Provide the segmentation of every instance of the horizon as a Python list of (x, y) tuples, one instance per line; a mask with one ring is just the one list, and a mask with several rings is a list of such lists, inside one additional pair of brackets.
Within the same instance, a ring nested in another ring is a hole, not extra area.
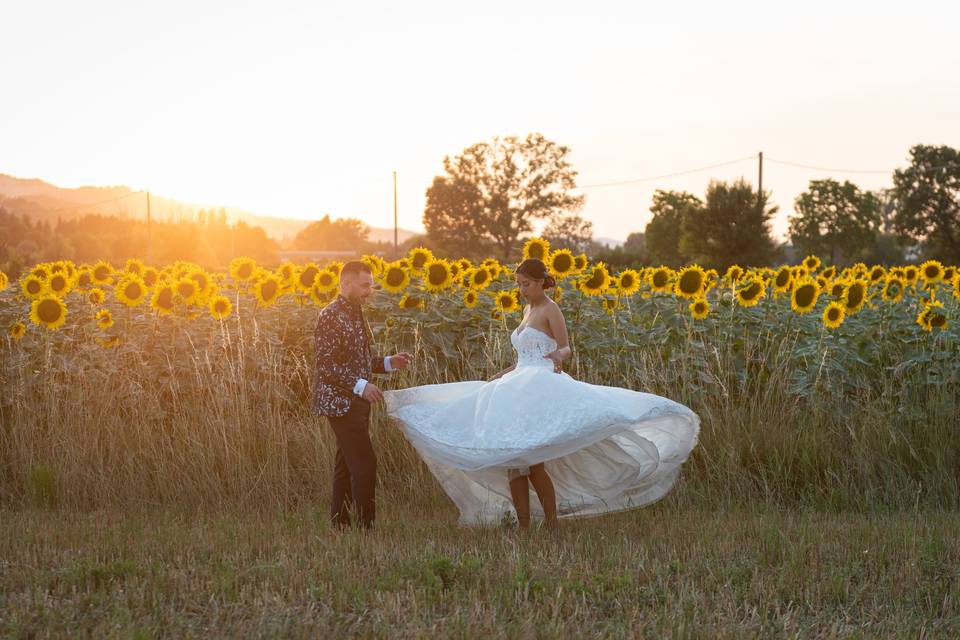
[[(373, 227), (393, 228), (393, 170), (398, 174), (399, 227), (421, 233), (425, 188), (442, 170), (442, 159), (476, 142), (537, 131), (568, 148), (580, 185), (627, 181), (679, 172), (742, 158), (721, 168), (638, 183), (587, 189), (583, 216), (594, 223), (594, 236), (621, 240), (646, 226), (653, 189), (687, 190), (702, 198), (709, 179), (757, 181), (757, 152), (764, 151), (764, 185), (780, 209), (772, 231), (782, 241), (794, 200), (810, 180), (831, 177), (869, 190), (890, 186), (893, 169), (906, 166), (910, 146), (920, 143), (960, 146), (960, 49), (950, 45), (960, 8), (937, 2), (863, 10), (815, 1), (801, 12), (772, 14), (761, 2), (643, 8), (607, 2), (581, 13), (572, 5), (533, 3), (468, 14), (438, 3), (370, 8), (333, 3), (320, 7), (294, 2), (257, 6), (206, 5), (199, 9), (183, 2), (157, 7), (133, 7), (111, 0), (83, 7), (65, 3), (0, 8), (0, 19), (15, 27), (0, 45), (0, 69), (14, 91), (0, 128), (7, 155), (0, 171), (65, 187), (120, 185), (199, 205), (242, 209), (258, 215), (301, 220), (354, 217)], [(822, 171), (781, 164), (777, 161), (855, 171)]]

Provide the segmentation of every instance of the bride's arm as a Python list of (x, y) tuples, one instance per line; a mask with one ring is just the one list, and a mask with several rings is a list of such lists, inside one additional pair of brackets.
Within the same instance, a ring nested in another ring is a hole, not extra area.
[(552, 334), (557, 344), (557, 349), (549, 354), (544, 356), (554, 361), (557, 372), (560, 371), (561, 363), (572, 356), (572, 350), (569, 345), (569, 338), (563, 314), (559, 307), (554, 305), (547, 311), (547, 319)]

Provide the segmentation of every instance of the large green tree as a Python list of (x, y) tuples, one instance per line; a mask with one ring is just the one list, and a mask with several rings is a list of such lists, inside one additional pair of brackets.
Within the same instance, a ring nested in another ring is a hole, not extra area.
[(297, 233), (293, 241), (294, 248), (301, 250), (346, 250), (357, 249), (366, 244), (369, 233), (369, 227), (359, 220), (350, 218), (343, 218), (332, 220), (328, 214), (321, 219), (313, 222)]
[(704, 203), (690, 192), (666, 191), (657, 189), (654, 193), (650, 210), (653, 214), (644, 231), (646, 253), (653, 264), (660, 264), (676, 268), (687, 262), (687, 257), (680, 251), (680, 244), (683, 220), (688, 213), (699, 210)]
[(574, 194), (576, 172), (568, 160), (569, 148), (555, 143), (535, 132), (523, 138), (515, 137), (496, 138), (470, 146), (457, 156), (444, 158), (445, 175), (437, 176), (427, 191), (427, 201), (423, 220), (430, 246), (446, 252), (473, 255), (492, 247), (503, 260), (515, 259), (520, 237), (531, 232), (536, 220), (553, 220), (575, 212), (582, 206), (584, 198)]
[(853, 261), (854, 257), (870, 251), (874, 244), (881, 225), (880, 200), (872, 193), (863, 191), (848, 181), (841, 182), (831, 179), (809, 181), (808, 189), (795, 199), (796, 215), (791, 217), (789, 224), (789, 233), (792, 244), (805, 254), (813, 254), (828, 260), (830, 264)]
[(897, 206), (892, 222), (894, 230), (924, 244), (925, 254), (953, 263), (960, 263), (960, 151), (948, 146), (916, 145), (910, 149), (911, 164), (905, 169), (895, 171), (893, 178)]
[(706, 267), (722, 270), (735, 263), (744, 266), (766, 266), (776, 258), (777, 247), (770, 231), (770, 220), (779, 208), (768, 205), (769, 192), (757, 193), (750, 184), (742, 178), (730, 184), (712, 180), (707, 189), (704, 206), (690, 211), (683, 217), (680, 251), (691, 260)]

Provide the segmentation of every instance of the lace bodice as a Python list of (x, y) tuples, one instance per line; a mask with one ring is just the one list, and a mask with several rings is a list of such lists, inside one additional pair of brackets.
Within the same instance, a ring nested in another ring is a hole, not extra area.
[(519, 326), (511, 335), (511, 342), (517, 354), (517, 367), (531, 366), (553, 368), (552, 360), (543, 357), (557, 349), (557, 344), (555, 340), (545, 333), (531, 326), (528, 326), (518, 333)]

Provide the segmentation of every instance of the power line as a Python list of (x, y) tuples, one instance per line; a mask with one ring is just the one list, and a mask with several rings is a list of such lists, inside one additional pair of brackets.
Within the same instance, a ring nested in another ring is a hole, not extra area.
[[(765, 157), (767, 161), (783, 165), (812, 170), (835, 173), (883, 174), (891, 174), (896, 170), (880, 170), (829, 168), (786, 161)], [(929, 167), (922, 169), (926, 172), (948, 168), (955, 168), (960, 167), (960, 164), (954, 163), (948, 163), (948, 164)]]
[(745, 157), (683, 171), (673, 173), (621, 181), (601, 183), (597, 183), (577, 186), (577, 189), (599, 188), (639, 183), (695, 173), (756, 159), (757, 156), (752, 155)]

